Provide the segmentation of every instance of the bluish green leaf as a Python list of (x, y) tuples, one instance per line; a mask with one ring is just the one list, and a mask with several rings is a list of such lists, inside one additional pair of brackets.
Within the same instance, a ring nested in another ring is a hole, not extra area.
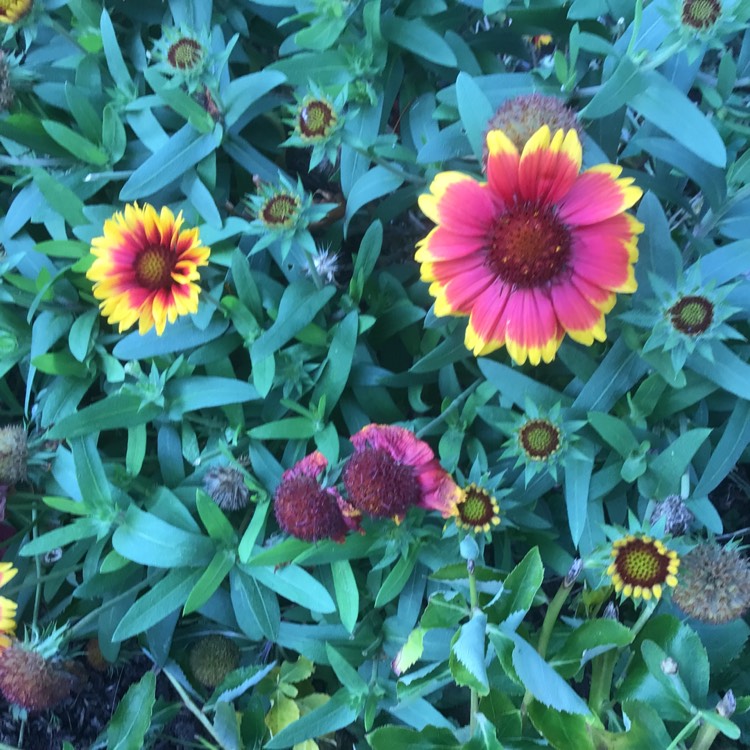
[(324, 613), (331, 613), (336, 611), (336, 606), (327, 589), (310, 574), (297, 565), (289, 565), (275, 570), (267, 567), (257, 567), (249, 568), (247, 572), (273, 591), (302, 606), (315, 612)]
[(235, 560), (234, 550), (222, 549), (217, 551), (213, 558), (189, 594), (183, 609), (183, 615), (189, 614), (197, 610), (205, 604), (216, 591), (234, 566)]
[(381, 165), (377, 165), (361, 176), (352, 186), (346, 204), (346, 209), (344, 225), (344, 231), (345, 237), (350, 222), (357, 211), (367, 204), (376, 199), (392, 193), (403, 184), (403, 177)]
[(573, 544), (577, 547), (580, 541), (585, 528), (588, 509), (590, 482), (594, 462), (592, 457), (582, 453), (567, 456), (565, 463), (565, 497), (570, 531)]
[(471, 76), (462, 71), (458, 75), (456, 82), (456, 93), (459, 112), (469, 142), (476, 158), (481, 161), (483, 155), (485, 143), (485, 135), (488, 129), (488, 123), (494, 112), (493, 108), (485, 95)]
[(613, 73), (607, 78), (591, 100), (581, 111), (581, 116), (590, 119), (595, 119), (607, 116), (625, 105), (632, 97), (640, 92), (644, 85), (644, 76), (629, 56), (625, 55), (619, 59)]
[(385, 39), (397, 45), (430, 62), (449, 67), (457, 66), (457, 60), (452, 49), (439, 34), (427, 25), (421, 18), (405, 19), (387, 13), (381, 18), (382, 32)]
[(107, 750), (141, 750), (145, 745), (145, 737), (151, 723), (152, 713), (155, 701), (156, 674), (152, 671), (147, 671), (139, 681), (131, 686), (119, 703), (107, 729)]
[(254, 579), (254, 577), (235, 567), (230, 573), (230, 586), (231, 600), (237, 621), (242, 631), (253, 640), (260, 640), (263, 636), (271, 641), (277, 641), (281, 616), (277, 596)]
[(349, 632), (353, 632), (359, 613), (359, 591), (350, 562), (346, 560), (336, 560), (331, 563), (331, 567), (337, 606), (342, 624)]
[[(484, 613), (477, 611), (472, 616), (470, 620), (459, 628), (451, 647), (451, 671), (457, 684), (470, 686), (481, 695), (487, 695), (489, 691), (489, 684), (485, 661), (485, 633), (487, 622), (487, 617)], [(464, 670), (456, 670), (456, 660), (462, 666)]]

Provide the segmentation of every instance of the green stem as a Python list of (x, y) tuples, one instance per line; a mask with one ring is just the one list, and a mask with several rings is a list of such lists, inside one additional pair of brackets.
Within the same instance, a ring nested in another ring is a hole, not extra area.
[(175, 678), (174, 678), (166, 668), (162, 670), (180, 696), (188, 710), (194, 715), (210, 735), (223, 747), (221, 738), (217, 736), (210, 722), (203, 712), (198, 708), (184, 689)]
[(635, 639), (647, 622), (653, 613), (655, 609), (657, 602), (651, 600), (643, 610), (634, 624), (631, 629), (634, 639)]
[[(35, 592), (32, 619), (32, 632), (34, 632), (37, 626), (41, 600), (42, 586), (40, 579), (42, 575), (40, 555), (38, 553), (34, 558), (36, 576), (37, 580), (35, 588)], [(32, 541), (38, 537), (37, 512), (37, 504), (35, 500), (32, 506), (31, 512), (32, 530)]]
[(591, 683), (589, 695), (589, 706), (595, 715), (600, 715), (605, 704), (609, 702), (614, 669), (619, 653), (616, 648), (597, 656), (592, 660), (592, 668)]
[(709, 750), (719, 732), (718, 728), (705, 722), (700, 729), (690, 750)]
[[(467, 567), (469, 586), (470, 605), (472, 616), (478, 608), (478, 595), (474, 560), (467, 560)], [(477, 720), (477, 716), (479, 709), (479, 697), (476, 689), (472, 687), (470, 690), (470, 721), (469, 725), (470, 731), (470, 737), (473, 737), (476, 730)]]
[(666, 750), (676, 750), (680, 743), (693, 732), (700, 722), (700, 714), (696, 714), (683, 728), (675, 737)]
[(416, 432), (416, 437), (421, 438), (436, 426), (442, 423), (448, 415), (457, 410), (461, 405), (478, 387), (480, 381), (474, 381), (466, 390), (453, 400), (447, 408), (439, 415)]
[(636, 0), (635, 7), (632, 35), (627, 48), (626, 55), (631, 57), (634, 51), (640, 30), (642, 20), (643, 8), (643, 0)]

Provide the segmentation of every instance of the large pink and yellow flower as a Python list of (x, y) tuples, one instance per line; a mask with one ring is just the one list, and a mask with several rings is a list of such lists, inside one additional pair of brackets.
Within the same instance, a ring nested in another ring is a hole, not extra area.
[(416, 506), (439, 511), (446, 517), (451, 515), (459, 489), (448, 473), (442, 468), (429, 445), (404, 428), (397, 426), (370, 424), (351, 437), (355, 450), (344, 468), (343, 479), (350, 503), (359, 510), (374, 517), (402, 519), (410, 507)]
[(200, 287), (194, 282), (200, 279), (199, 267), (207, 265), (210, 249), (201, 245), (198, 228), (182, 229), (183, 219), (181, 212), (176, 218), (169, 208), (163, 207), (159, 215), (151, 204), (139, 205), (135, 203), (126, 205), (123, 213), (117, 212), (104, 225), (104, 234), (92, 241), (91, 252), (96, 258), (86, 275), (94, 283), (93, 294), (100, 302), (101, 313), (111, 324), (118, 323), (120, 333), (138, 322), (141, 336), (155, 326), (158, 335), (163, 334), (167, 322), (174, 323), (177, 317), (197, 312)]
[(491, 130), (487, 136), (488, 155), (486, 184), (456, 171), (437, 174), (428, 193), (420, 196), (419, 205), (426, 216), (438, 225), (417, 245), (416, 260), (420, 262), (422, 279), (430, 283), (430, 293), (435, 299), (435, 314), (469, 316), (464, 344), (478, 357), (505, 346), (515, 362), (552, 362), (566, 332), (575, 341), (587, 345), (606, 339), (604, 315), (614, 307), (617, 293), (632, 293), (636, 288), (633, 265), (638, 258), (637, 237), (644, 226), (626, 211), (643, 195), (631, 178), (621, 178), (621, 167), (604, 163), (581, 173), (582, 146), (575, 130), (552, 132), (544, 125), (527, 141), (521, 154), (502, 130)]

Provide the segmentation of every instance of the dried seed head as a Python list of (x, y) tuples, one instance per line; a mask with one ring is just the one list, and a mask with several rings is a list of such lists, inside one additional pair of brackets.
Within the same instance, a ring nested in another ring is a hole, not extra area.
[(240, 659), (240, 651), (234, 641), (222, 635), (214, 634), (200, 639), (190, 650), (189, 659), (190, 667), (197, 680), (207, 687), (214, 688), (220, 684), (230, 672), (238, 667)]
[(14, 485), (26, 477), (26, 473), (28, 454), (26, 430), (20, 425), (0, 427), (0, 484)]
[(216, 467), (209, 470), (204, 477), (203, 482), (206, 491), (222, 510), (233, 511), (244, 508), (248, 505), (249, 492), (241, 472), (231, 467)]
[(653, 525), (663, 517), (665, 518), (665, 533), (673, 536), (687, 533), (695, 517), (682, 500), (679, 495), (670, 495), (662, 501), (657, 503), (650, 517), (650, 523)]

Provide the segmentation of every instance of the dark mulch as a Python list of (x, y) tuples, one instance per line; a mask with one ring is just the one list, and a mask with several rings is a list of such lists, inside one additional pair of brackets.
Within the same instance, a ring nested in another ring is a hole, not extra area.
[[(64, 741), (70, 742), (76, 750), (87, 750), (106, 727), (127, 689), (152, 667), (151, 662), (145, 656), (139, 656), (127, 663), (111, 668), (105, 672), (97, 672), (83, 662), (82, 676), (85, 675), (79, 690), (54, 709), (30, 713), (25, 726), (22, 750), (61, 750)], [(196, 736), (200, 734), (200, 724), (184, 706), (154, 740), (154, 750), (174, 750), (197, 747)], [(21, 723), (14, 719), (9, 704), (0, 697), (0, 741), (12, 747), (18, 747)], [(179, 701), (166, 677), (158, 675), (156, 691), (157, 699), (169, 702)]]

